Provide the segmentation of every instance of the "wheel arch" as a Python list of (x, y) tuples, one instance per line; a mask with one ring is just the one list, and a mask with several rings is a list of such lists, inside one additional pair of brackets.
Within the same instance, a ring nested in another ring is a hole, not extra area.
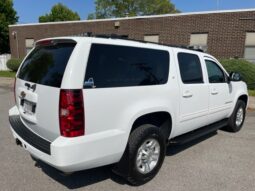
[(242, 94), (241, 96), (240, 94), (237, 100), (241, 100), (244, 101), (244, 102), (247, 108), (248, 102), (248, 95), (246, 94)]
[(172, 115), (167, 111), (153, 111), (155, 112), (151, 112), (143, 114), (136, 118), (133, 123), (130, 131), (130, 135), (135, 129), (144, 124), (149, 124), (154, 125), (160, 128), (165, 136), (166, 140), (170, 137), (172, 130), (172, 123), (173, 125)]
[(231, 110), (229, 114), (229, 118), (231, 116), (234, 111), (236, 105), (238, 100), (240, 100), (244, 101), (246, 105), (246, 110), (248, 107), (249, 97), (247, 93), (247, 92), (242, 91), (238, 93), (237, 93), (234, 98), (233, 103)]

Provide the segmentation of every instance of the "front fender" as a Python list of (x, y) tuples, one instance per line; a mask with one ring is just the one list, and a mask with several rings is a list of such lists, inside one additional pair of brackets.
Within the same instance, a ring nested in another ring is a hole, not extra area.
[(233, 102), (234, 104), (232, 106), (231, 111), (229, 115), (230, 117), (233, 112), (235, 108), (237, 102), (240, 97), (244, 95), (247, 96), (247, 102), (246, 109), (248, 108), (249, 98), (248, 91), (246, 83), (242, 82), (235, 82), (237, 83), (233, 83), (234, 91), (234, 97)]

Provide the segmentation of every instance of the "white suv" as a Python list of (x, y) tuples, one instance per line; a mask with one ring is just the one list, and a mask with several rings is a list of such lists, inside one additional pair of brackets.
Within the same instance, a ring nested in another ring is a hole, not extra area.
[(216, 130), (223, 127), (229, 131), (236, 132), (240, 130), (243, 124), (248, 100), (247, 87), (245, 83), (241, 81), (238, 73), (228, 74), (217, 60), (212, 56), (199, 51), (136, 41), (106, 38), (84, 37), (63, 37), (40, 40), (36, 43), (34, 48), (24, 60), (17, 73), (15, 85), (15, 96), (16, 104), (9, 112), (10, 126), (17, 144), (22, 146), (35, 158), (41, 160), (58, 169), (67, 173), (115, 163), (114, 172), (124, 177), (133, 185), (143, 184), (153, 178), (159, 170), (164, 160), (167, 143), (182, 143)]

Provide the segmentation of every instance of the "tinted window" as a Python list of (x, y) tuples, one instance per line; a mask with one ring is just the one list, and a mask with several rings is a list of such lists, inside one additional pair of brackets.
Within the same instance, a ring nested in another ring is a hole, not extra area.
[(113, 45), (93, 44), (90, 53), (86, 71), (85, 84), (84, 88), (89, 88), (88, 81), (93, 80), (95, 88), (115, 87), (136, 86), (141, 86), (163, 84), (167, 82), (169, 69), (169, 53), (165, 51), (150, 49), (139, 48)]
[(203, 77), (202, 73), (201, 64), (198, 56), (194, 54), (184, 53), (179, 53), (178, 55), (178, 59), (181, 76), (183, 83), (188, 84), (199, 83), (203, 83)]
[(63, 75), (70, 56), (74, 48), (75, 43), (62, 43), (60, 44), (49, 45), (43, 46), (39, 46), (34, 49), (24, 62), (22, 66), (18, 75), (18, 78), (23, 79), (23, 80), (44, 85), (56, 87), (60, 87), (61, 85)]
[(220, 67), (214, 62), (209, 60), (206, 60), (206, 64), (208, 73), (209, 81), (211, 83), (222, 83), (226, 82), (225, 74), (224, 73)]

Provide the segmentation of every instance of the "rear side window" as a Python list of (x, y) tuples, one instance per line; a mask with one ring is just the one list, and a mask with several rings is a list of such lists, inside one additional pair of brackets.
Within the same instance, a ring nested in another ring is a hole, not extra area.
[(188, 53), (178, 53), (178, 59), (180, 71), (181, 77), (184, 84), (192, 84), (203, 83), (203, 77), (201, 65), (199, 57), (197, 55)]
[(75, 46), (75, 43), (54, 43), (52, 44), (46, 44), (42, 46), (37, 46), (26, 59), (20, 69), (18, 76), (20, 79), (34, 83), (55, 87), (60, 87), (66, 66), (70, 57)]
[(168, 79), (169, 67), (169, 54), (167, 51), (150, 49), (121, 46), (114, 45), (92, 44), (88, 62), (87, 66), (85, 79), (84, 88), (90, 88), (92, 83), (94, 87), (99, 88), (115, 87), (138, 86), (157, 85), (166, 83)]

